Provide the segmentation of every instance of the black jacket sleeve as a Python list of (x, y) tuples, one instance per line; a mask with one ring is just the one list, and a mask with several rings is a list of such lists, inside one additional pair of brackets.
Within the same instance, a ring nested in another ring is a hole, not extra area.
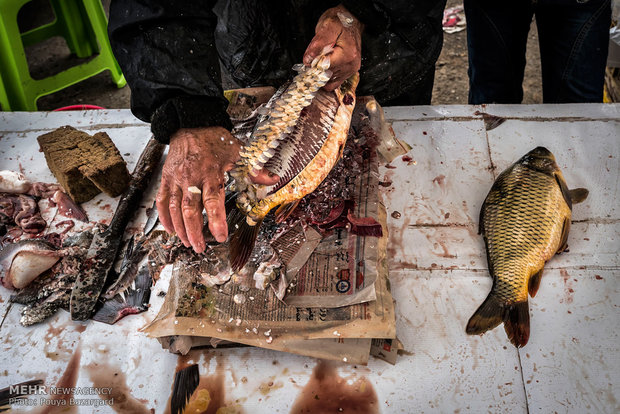
[(226, 111), (228, 102), (223, 96), (218, 57), (214, 41), (214, 33), (217, 21), (212, 9), (214, 2), (208, 1), (187, 2), (167, 0), (113, 0), (110, 7), (109, 34), (111, 45), (131, 89), (131, 108), (134, 115), (143, 121), (151, 123), (151, 130), (158, 141), (168, 143), (171, 135), (180, 128), (219, 126), (231, 129), (232, 125)]

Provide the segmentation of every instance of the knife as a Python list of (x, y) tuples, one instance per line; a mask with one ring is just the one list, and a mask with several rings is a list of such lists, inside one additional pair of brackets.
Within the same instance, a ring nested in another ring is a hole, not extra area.
[(108, 228), (104, 231), (95, 234), (82, 265), (75, 284), (71, 294), (70, 307), (71, 319), (76, 320), (86, 320), (91, 317), (104, 285), (116, 258), (127, 224), (139, 205), (140, 200), (148, 184), (150, 178), (160, 162), (165, 146), (151, 138), (142, 153), (133, 172), (128, 188), (121, 197), (117, 208)]

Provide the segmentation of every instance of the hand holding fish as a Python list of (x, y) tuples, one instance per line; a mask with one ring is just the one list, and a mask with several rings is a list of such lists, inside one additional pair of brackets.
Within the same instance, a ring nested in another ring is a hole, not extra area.
[(306, 66), (310, 66), (313, 60), (328, 48), (334, 48), (330, 56), (330, 69), (333, 73), (331, 79), (323, 88), (328, 91), (334, 90), (361, 68), (361, 34), (363, 30), (363, 24), (357, 20), (343, 5), (326, 10), (320, 18), (315, 29), (315, 34), (304, 54), (303, 61)]
[[(224, 242), (228, 235), (225, 208), (225, 172), (231, 170), (238, 159), (241, 143), (223, 127), (209, 127), (205, 128), (184, 128), (179, 130), (171, 137), (168, 155), (164, 164), (161, 182), (156, 201), (160, 221), (168, 233), (176, 233), (186, 247), (191, 247), (199, 254), (205, 250), (205, 239), (203, 233), (203, 206), (207, 213), (209, 229), (218, 242)], [(266, 173), (257, 175), (255, 183), (272, 184), (277, 177), (269, 177)]]

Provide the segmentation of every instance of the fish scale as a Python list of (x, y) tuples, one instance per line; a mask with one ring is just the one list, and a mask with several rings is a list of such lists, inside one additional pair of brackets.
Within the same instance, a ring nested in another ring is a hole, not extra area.
[[(339, 105), (334, 93), (321, 91), (316, 95), (315, 100), (308, 109), (300, 114), (300, 119), (289, 136), (280, 144), (281, 148), (265, 165), (268, 170), (281, 177), (280, 181), (267, 191), (271, 194), (281, 188), (300, 172), (303, 168), (319, 151), (327, 135), (322, 128), (329, 129), (333, 123), (335, 113), (334, 109)], [(324, 114), (326, 121), (312, 122), (312, 113)], [(286, 158), (280, 155), (289, 151), (292, 155)]]
[(506, 170), (497, 178), (483, 204), (480, 217), (480, 231), (484, 237), (490, 274), (493, 278), (493, 286), (487, 298), (474, 314), (468, 323), (466, 330), (468, 334), (480, 334), (502, 323), (511, 342), (517, 347), (525, 345), (529, 338), (529, 319), (528, 294), (533, 297), (537, 291), (545, 263), (556, 254), (565, 250), (570, 223), (572, 203), (582, 201), (588, 195), (585, 189), (568, 190), (561, 172), (552, 153), (543, 147), (537, 147)]
[[(490, 260), (493, 264), (493, 273), (497, 280), (495, 290), (500, 298), (509, 303), (527, 301), (529, 277), (539, 269), (552, 257), (559, 246), (564, 219), (560, 220), (549, 214), (549, 210), (558, 212), (559, 218), (570, 215), (570, 210), (562, 195), (561, 190), (553, 178), (546, 174), (517, 164), (511, 173), (497, 179), (500, 185), (507, 190), (504, 197), (490, 197), (489, 203), (498, 202), (497, 209), (488, 209), (484, 217), (484, 226)], [(525, 187), (517, 185), (523, 181), (532, 182), (531, 186)], [(501, 222), (501, 226), (493, 225)]]

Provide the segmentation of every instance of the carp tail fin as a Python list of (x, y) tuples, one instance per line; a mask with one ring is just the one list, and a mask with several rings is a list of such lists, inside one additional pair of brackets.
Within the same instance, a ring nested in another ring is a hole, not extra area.
[(479, 335), (498, 326), (499, 324), (503, 322), (503, 318), (504, 308), (502, 303), (492, 291), (469, 320), (466, 329), (466, 333), (472, 335)]

